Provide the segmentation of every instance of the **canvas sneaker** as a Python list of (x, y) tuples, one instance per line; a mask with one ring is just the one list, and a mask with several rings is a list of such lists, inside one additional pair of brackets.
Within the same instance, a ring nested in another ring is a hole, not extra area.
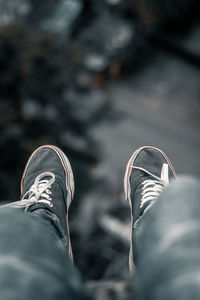
[(175, 171), (169, 159), (165, 153), (161, 150), (157, 148), (150, 146), (143, 146), (135, 151), (130, 158), (126, 167), (124, 179), (124, 184), (125, 200), (129, 203), (131, 211), (131, 237), (130, 241), (129, 264), (130, 270), (133, 270), (134, 263), (133, 246), (133, 240), (134, 228), (140, 218), (144, 215), (147, 210), (151, 208), (154, 203), (162, 192), (164, 188), (168, 185), (171, 179), (176, 177)]
[(10, 204), (12, 207), (21, 207), (30, 212), (41, 208), (45, 208), (53, 212), (57, 216), (64, 231), (68, 239), (68, 243), (69, 257), (73, 260), (68, 219), (68, 213), (70, 205), (74, 195), (74, 181), (72, 169), (69, 161), (65, 154), (57, 147), (52, 145), (45, 145), (36, 149), (31, 155), (26, 164), (21, 181), (21, 200)]

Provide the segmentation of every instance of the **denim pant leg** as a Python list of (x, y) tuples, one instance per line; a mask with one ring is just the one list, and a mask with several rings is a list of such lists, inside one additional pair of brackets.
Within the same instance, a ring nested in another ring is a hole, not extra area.
[(46, 299), (50, 300), (65, 299), (85, 299), (83, 290), (79, 274), (69, 260), (67, 254), (65, 240), (64, 236), (59, 228), (56, 216), (45, 210), (39, 210), (29, 213), (25, 213), (20, 209), (4, 207), (0, 207), (0, 300), (18, 300)]
[(137, 260), (136, 284), (138, 293), (138, 299), (159, 300), (179, 300), (200, 299), (200, 181), (191, 177), (183, 177), (171, 183), (169, 187), (165, 189), (156, 202), (139, 221), (137, 230), (135, 230), (136, 247), (135, 249)]

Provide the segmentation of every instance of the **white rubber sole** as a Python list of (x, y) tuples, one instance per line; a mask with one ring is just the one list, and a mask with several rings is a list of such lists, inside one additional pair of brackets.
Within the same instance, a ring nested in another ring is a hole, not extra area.
[(58, 147), (51, 145), (43, 145), (35, 150), (31, 155), (28, 160), (25, 167), (22, 177), (21, 182), (21, 195), (20, 199), (22, 198), (23, 192), (23, 181), (26, 174), (27, 169), (32, 158), (38, 150), (45, 148), (51, 148), (57, 155), (64, 169), (66, 176), (66, 187), (67, 191), (66, 208), (67, 206), (66, 213), (66, 220), (67, 230), (67, 234), (69, 245), (68, 244), (69, 250), (69, 256), (72, 261), (73, 261), (73, 256), (71, 243), (69, 227), (68, 214), (69, 208), (74, 196), (74, 181), (73, 172), (69, 161), (65, 154)]
[(161, 153), (161, 154), (167, 162), (174, 176), (175, 177), (176, 177), (176, 173), (169, 159), (165, 153), (161, 150), (158, 148), (151, 146), (144, 146), (139, 148), (132, 154), (126, 166), (126, 169), (124, 179), (124, 185), (125, 201), (128, 201), (130, 207), (131, 213), (131, 224), (130, 241), (129, 260), (129, 268), (132, 273), (133, 271), (135, 266), (134, 262), (133, 251), (132, 247), (133, 243), (132, 236), (133, 238), (133, 215), (132, 211), (131, 192), (130, 179), (133, 165), (135, 160), (139, 154), (143, 149), (146, 149), (155, 150)]

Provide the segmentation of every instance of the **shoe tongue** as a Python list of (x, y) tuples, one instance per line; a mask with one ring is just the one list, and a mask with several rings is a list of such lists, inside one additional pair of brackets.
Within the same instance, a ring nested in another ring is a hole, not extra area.
[(51, 178), (50, 176), (46, 176), (42, 178), (39, 182), (40, 183), (44, 181), (48, 182)]
[[(41, 187), (42, 187), (48, 183), (51, 179), (51, 177), (50, 176), (46, 176), (44, 177), (38, 182), (38, 186)], [(48, 189), (50, 189), (53, 184), (52, 182), (50, 186), (50, 184), (48, 185), (47, 186)]]
[(48, 186), (47, 184), (51, 178), (50, 176), (46, 176), (44, 177), (39, 181), (38, 185), (37, 189), (38, 187), (38, 190), (43, 189), (44, 186), (46, 186), (45, 190), (41, 193), (41, 194), (39, 198), (41, 199), (48, 200), (46, 196), (45, 198), (45, 194), (48, 195), (47, 190), (46, 192), (47, 188), (49, 190), (51, 190), (52, 185), (50, 185)]
[(163, 164), (161, 172), (161, 178), (163, 181), (165, 186), (169, 185), (169, 168), (168, 164), (164, 163)]
[[(143, 187), (144, 186), (143, 183), (145, 181), (142, 181), (138, 187), (139, 197), (139, 204), (138, 202), (139, 208), (139, 216), (141, 216), (144, 212), (147, 207), (152, 201), (148, 201), (143, 204), (141, 208), (142, 197)], [(154, 185), (152, 177), (151, 179), (149, 178), (147, 179), (151, 180), (152, 178), (152, 185), (149, 185), (149, 187), (152, 187)]]
[(150, 204), (156, 200), (150, 200), (144, 203), (144, 204), (140, 209), (140, 216), (142, 216), (144, 212), (147, 208), (149, 205), (152, 205)]
[[(133, 213), (133, 219), (136, 220), (141, 216), (142, 216), (145, 210), (150, 204), (153, 201), (148, 201), (144, 203), (142, 207), (140, 207), (141, 205), (142, 193), (143, 189), (143, 182), (148, 179), (149, 180), (155, 180), (150, 176), (143, 176), (141, 179), (141, 181), (136, 188), (135, 192), (133, 191), (134, 192)], [(154, 184), (152, 181), (152, 187)]]

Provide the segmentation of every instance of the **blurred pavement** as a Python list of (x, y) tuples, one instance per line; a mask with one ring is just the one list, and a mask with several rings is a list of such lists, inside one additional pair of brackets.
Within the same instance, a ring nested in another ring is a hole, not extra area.
[(182, 173), (187, 174), (200, 175), (200, 162), (199, 157), (200, 137), (199, 133), (200, 125), (199, 117), (200, 113), (200, 71), (173, 57), (163, 54), (159, 54), (153, 64), (134, 78), (118, 82), (110, 85), (109, 90), (115, 108), (122, 113), (122, 119), (111, 125), (105, 124), (101, 125), (94, 130), (94, 135), (101, 145), (104, 153), (102, 162), (99, 166), (101, 172), (114, 183), (122, 185), (125, 166), (132, 152), (142, 145), (151, 145), (159, 147), (166, 152), (174, 165), (178, 174)]

